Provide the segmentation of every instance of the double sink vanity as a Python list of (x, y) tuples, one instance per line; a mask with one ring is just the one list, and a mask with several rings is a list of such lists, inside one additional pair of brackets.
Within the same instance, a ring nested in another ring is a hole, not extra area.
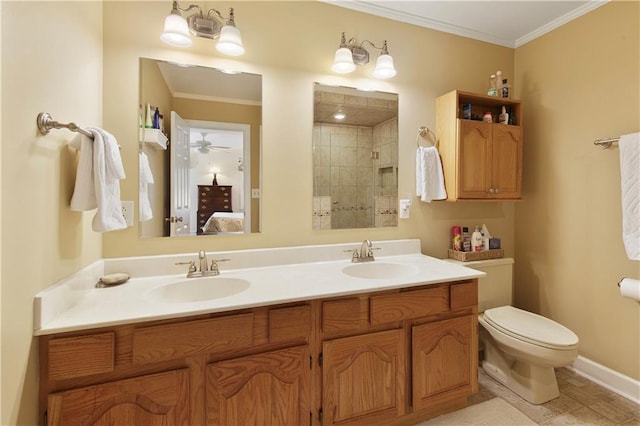
[[(466, 405), (466, 397), (477, 390), (477, 280), (483, 273), (421, 254), (419, 239), (373, 242), (375, 259), (361, 259), (361, 243), (246, 250), (208, 253), (204, 268), (214, 260), (220, 271), (207, 276), (186, 278), (192, 268), (177, 264), (203, 260), (196, 255), (173, 255), (101, 260), (36, 295), (34, 306), (35, 335), (40, 339), (40, 416), (49, 425), (95, 424), (258, 425), (411, 424)], [(132, 277), (127, 283), (109, 288), (94, 287), (101, 275), (122, 271)]]

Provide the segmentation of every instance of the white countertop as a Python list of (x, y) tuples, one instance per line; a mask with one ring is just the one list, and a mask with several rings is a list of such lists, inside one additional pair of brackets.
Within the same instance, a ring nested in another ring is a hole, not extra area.
[[(374, 242), (374, 246), (383, 249), (373, 253), (377, 259), (372, 263), (379, 264), (381, 268), (391, 268), (390, 263), (404, 266), (408, 272), (392, 278), (361, 278), (348, 275), (343, 272), (344, 268), (355, 264), (344, 253), (345, 248), (352, 249), (354, 244), (339, 244), (328, 246), (305, 246), (304, 250), (314, 252), (309, 247), (318, 248), (315, 253), (324, 259), (335, 256), (340, 259), (317, 262), (280, 264), (255, 267), (225, 268), (227, 262), (220, 263), (221, 273), (217, 278), (236, 278), (248, 281), (251, 285), (245, 290), (229, 296), (199, 302), (171, 303), (155, 301), (148, 294), (155, 289), (173, 282), (186, 280), (185, 273), (154, 275), (130, 273), (131, 279), (125, 284), (109, 288), (95, 288), (96, 280), (104, 273), (113, 272), (108, 259), (104, 265), (93, 265), (39, 293), (34, 299), (34, 335), (41, 335), (147, 321), (173, 318), (315, 299), (476, 278), (484, 276), (482, 272), (420, 254), (418, 240), (401, 240), (389, 242)], [(207, 253), (209, 259), (245, 255), (250, 251), (239, 252)], [(280, 257), (300, 248), (293, 247), (278, 250)], [(121, 270), (125, 269), (126, 259), (119, 259), (114, 262)], [(175, 263), (176, 256), (166, 256), (165, 264)], [(135, 264), (130, 270), (145, 271), (144, 267)], [(163, 261), (162, 256), (153, 257), (154, 262)], [(255, 262), (261, 264), (275, 263), (261, 260)], [(148, 261), (143, 258), (138, 258), (130, 262)], [(320, 255), (318, 250), (332, 254), (324, 256)], [(254, 257), (259, 258), (261, 253), (249, 253)], [(269, 250), (260, 250), (267, 254), (272, 255)], [(196, 281), (204, 278), (189, 278)]]

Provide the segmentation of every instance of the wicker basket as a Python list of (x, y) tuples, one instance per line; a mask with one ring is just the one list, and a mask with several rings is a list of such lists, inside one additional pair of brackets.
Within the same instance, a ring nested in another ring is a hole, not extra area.
[(448, 257), (456, 260), (465, 262), (470, 261), (486, 260), (491, 259), (495, 259), (504, 257), (504, 249), (497, 249), (487, 250), (476, 252), (466, 252), (449, 249), (448, 252)]

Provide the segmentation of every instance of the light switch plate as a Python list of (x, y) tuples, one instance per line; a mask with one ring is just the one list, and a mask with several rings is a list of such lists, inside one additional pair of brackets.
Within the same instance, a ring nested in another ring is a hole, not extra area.
[(122, 213), (128, 227), (129, 227), (133, 226), (134, 218), (134, 202), (132, 201), (121, 201), (122, 209)]
[(260, 189), (258, 188), (252, 188), (251, 193), (251, 198), (255, 199), (259, 199), (260, 197)]
[(409, 199), (400, 199), (399, 202), (399, 218), (402, 219), (408, 219), (410, 216), (410, 212), (411, 200)]

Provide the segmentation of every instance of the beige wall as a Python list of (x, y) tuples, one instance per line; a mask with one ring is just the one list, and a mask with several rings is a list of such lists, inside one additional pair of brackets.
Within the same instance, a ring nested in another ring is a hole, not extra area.
[(615, 1), (517, 49), (515, 58), (516, 72), (516, 93), (524, 102), (525, 139), (523, 187), (525, 200), (516, 206), (516, 305), (547, 315), (567, 326), (579, 335), (581, 355), (631, 377), (640, 380), (640, 309), (636, 302), (620, 297), (616, 283), (623, 277), (640, 278), (639, 262), (628, 261), (622, 244), (619, 154), (618, 147), (604, 151), (592, 145), (595, 139), (640, 131), (640, 33), (640, 3)]
[[(195, 40), (193, 48), (181, 50), (161, 44), (156, 30), (169, 10), (167, 2), (73, 2), (65, 3), (1, 2), (1, 39), (21, 42), (2, 45), (2, 260), (2, 416), (0, 424), (36, 424), (37, 366), (36, 344), (32, 336), (32, 302), (35, 292), (102, 256), (106, 257), (211, 250), (420, 237), (424, 253), (444, 258), (449, 242), (449, 228), (454, 224), (486, 223), (494, 234), (502, 236), (508, 256), (517, 253), (517, 303), (565, 323), (580, 335), (583, 355), (638, 379), (638, 305), (618, 296), (615, 284), (621, 276), (638, 276), (637, 264), (625, 260), (620, 240), (617, 150), (601, 151), (590, 144), (596, 137), (638, 131), (638, 3), (616, 3), (606, 6), (519, 49), (513, 50), (354, 12), (318, 2), (235, 2), (237, 25), (242, 31), (247, 53), (240, 60), (219, 57), (209, 40)], [(47, 110), (60, 120), (107, 127), (121, 142), (127, 179), (122, 186), (122, 199), (137, 199), (138, 57), (172, 60), (209, 66), (234, 67), (263, 75), (262, 233), (254, 235), (139, 240), (137, 226), (101, 237), (90, 230), (91, 214), (70, 213), (67, 206), (74, 180), (74, 157), (64, 145), (74, 136), (63, 129), (38, 138), (33, 124), (38, 111)], [(311, 154), (313, 82), (361, 86), (373, 81), (379, 89), (399, 93), (399, 195), (413, 195), (415, 139), (418, 126), (434, 127), (434, 97), (454, 89), (484, 92), (486, 77), (499, 68), (516, 86), (516, 94), (525, 101), (525, 201), (521, 203), (420, 203), (414, 200), (410, 219), (400, 221), (398, 228), (313, 232)], [(370, 80), (371, 64), (346, 77), (331, 74), (329, 69), (341, 32), (378, 43), (386, 38), (400, 74), (390, 81)], [(26, 16), (32, 25), (22, 25)]]
[(66, 145), (75, 135), (67, 130), (56, 130), (45, 136), (38, 135), (35, 124), (37, 114), (42, 111), (50, 112), (54, 119), (98, 126), (102, 125), (102, 4), (93, 2), (62, 3), (44, 2), (4, 2), (0, 3), (2, 19), (1, 30), (3, 43), (1, 60), (2, 78), (1, 180), (2, 208), (1, 334), (2, 350), (1, 361), (2, 425), (37, 425), (37, 383), (38, 375), (37, 340), (32, 337), (32, 315), (33, 297), (40, 290), (101, 257), (103, 239), (89, 228), (93, 213), (70, 212), (68, 207), (75, 175), (75, 156)]
[[(380, 90), (399, 93), (400, 176), (399, 194), (409, 196), (414, 193), (416, 133), (419, 126), (434, 128), (435, 97), (456, 88), (471, 91), (485, 91), (487, 77), (500, 68), (506, 77), (513, 78), (513, 50), (367, 15), (318, 2), (238, 2), (234, 4), (237, 25), (242, 32), (246, 53), (241, 59), (228, 59), (217, 54), (211, 41), (197, 38), (190, 49), (173, 48), (163, 44), (154, 28), (158, 28), (169, 10), (165, 2), (107, 2), (104, 6), (105, 60), (104, 125), (118, 135), (133, 157), (136, 151), (133, 137), (137, 123), (137, 92), (138, 58), (143, 57), (238, 69), (263, 75), (263, 100), (261, 233), (245, 236), (214, 236), (208, 237), (139, 239), (137, 226), (124, 231), (104, 236), (104, 256), (108, 257), (179, 252), (196, 252), (200, 247), (208, 250), (231, 249), (356, 241), (366, 238), (375, 240), (415, 237), (421, 238), (424, 253), (444, 257), (449, 244), (450, 227), (454, 224), (486, 223), (494, 234), (502, 236), (508, 253), (513, 255), (514, 203), (479, 204), (413, 203), (410, 220), (402, 220), (397, 228), (335, 231), (312, 231), (312, 126), (313, 82), (363, 87), (371, 82)], [(369, 39), (378, 44), (387, 39), (399, 73), (395, 78), (385, 81), (369, 79), (374, 64), (359, 68), (354, 74), (345, 77), (332, 74), (329, 69), (342, 31), (362, 39)], [(127, 180), (123, 186), (123, 199), (132, 199), (137, 193), (137, 180)], [(135, 175), (134, 162), (124, 165), (130, 175)], [(211, 3), (206, 6), (222, 8), (227, 6)]]
[[(165, 201), (166, 181), (169, 177), (165, 173), (165, 164), (168, 160), (168, 150), (157, 150), (148, 144), (142, 144), (142, 150), (147, 156), (152, 174), (155, 182), (147, 187), (151, 208), (154, 213), (152, 218), (144, 222), (137, 222), (140, 227), (140, 236), (145, 236), (163, 235), (165, 226), (162, 213), (165, 209)], [(140, 60), (140, 75), (145, 77), (140, 79), (140, 94), (138, 99), (142, 104), (143, 115), (142, 120), (145, 127), (149, 104), (159, 108), (163, 115), (165, 132), (169, 131), (171, 124), (170, 112), (171, 108), (171, 93), (155, 61), (147, 60)], [(139, 218), (139, 206), (138, 197), (133, 197), (129, 200), (135, 200), (135, 206), (136, 217)], [(131, 176), (139, 176), (134, 169)]]

